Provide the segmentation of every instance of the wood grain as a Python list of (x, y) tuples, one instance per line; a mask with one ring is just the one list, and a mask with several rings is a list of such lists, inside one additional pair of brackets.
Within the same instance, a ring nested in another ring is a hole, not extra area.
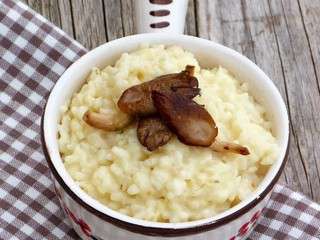
[(59, 11), (58, 1), (56, 0), (28, 0), (28, 4), (36, 11), (40, 13), (56, 25), (60, 27), (61, 27), (60, 10)]
[(124, 36), (135, 34), (136, 30), (136, 27), (134, 19), (134, 1), (136, 0), (121, 0), (122, 11), (121, 13)]
[(197, 28), (196, 15), (196, 4), (195, 0), (189, 0), (188, 5), (188, 10), (186, 18), (185, 30), (185, 34), (195, 36), (199, 35), (198, 34)]
[(108, 40), (113, 40), (124, 36), (123, 24), (122, 17), (122, 6), (121, 1), (116, 1), (104, 0), (104, 11), (106, 22), (106, 28)]
[(298, 168), (297, 172), (299, 176), (305, 175), (307, 184), (301, 182), (302, 191), (318, 201), (320, 200), (320, 193), (318, 189), (320, 185), (319, 178), (318, 162), (320, 155), (320, 149), (318, 145), (320, 138), (320, 116), (319, 105), (320, 99), (318, 85), (315, 73), (311, 54), (298, 3), (297, 1), (286, 1), (280, 2), (275, 0), (270, 2), (271, 11), (273, 15), (279, 14), (283, 15), (275, 29), (278, 41), (280, 56), (282, 60), (283, 73), (286, 80), (290, 117), (292, 125), (293, 141), (296, 141), (301, 160), (302, 166), (299, 166), (296, 159), (290, 163), (296, 164)]
[[(307, 0), (303, 0), (303, 1), (298, 2), (302, 16), (304, 27), (308, 41), (309, 47), (311, 51), (312, 61), (313, 59), (313, 65), (315, 69), (316, 73), (316, 77), (319, 85), (320, 85), (320, 53), (319, 49), (320, 39), (320, 1)], [(318, 164), (319, 162), (320, 160), (318, 160)]]
[(105, 26), (105, 19), (103, 11), (104, 7), (103, 6), (103, 2), (100, 0), (71, 0), (72, 18), (75, 34), (75, 38), (87, 48), (91, 49), (106, 42), (107, 38)]
[[(320, 26), (320, 1), (308, 0), (189, 0), (188, 12), (186, 22), (185, 33), (219, 42), (238, 51), (248, 57), (264, 70), (276, 84), (287, 105), (290, 116), (291, 140), (290, 144), (289, 159), (282, 178), (291, 188), (302, 192), (316, 201), (320, 202), (320, 107)], [(89, 49), (108, 41), (124, 36), (134, 34), (136, 29), (133, 12), (134, 0), (25, 0), (26, 3), (60, 27)]]
[(72, 14), (71, 5), (69, 0), (58, 0), (58, 3), (60, 12), (61, 28), (70, 36), (75, 38), (74, 28), (73, 27)]

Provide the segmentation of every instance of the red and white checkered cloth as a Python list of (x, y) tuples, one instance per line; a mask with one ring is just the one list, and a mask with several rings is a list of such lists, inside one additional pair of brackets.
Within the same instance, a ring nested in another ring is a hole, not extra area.
[[(15, 2), (11, 0), (0, 0), (0, 142), (0, 239), (78, 239), (77, 235), (69, 226), (55, 196), (47, 165), (40, 146), (40, 118), (46, 97), (59, 77), (69, 65), (86, 52), (83, 47), (45, 19), (20, 2)], [(261, 239), (320, 239), (320, 206), (300, 194), (280, 185), (276, 185), (270, 201), (261, 219), (250, 236), (250, 240)]]

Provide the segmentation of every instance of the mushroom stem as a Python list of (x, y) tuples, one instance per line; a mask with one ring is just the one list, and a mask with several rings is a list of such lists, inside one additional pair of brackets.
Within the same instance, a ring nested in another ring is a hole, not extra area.
[(185, 71), (188, 72), (189, 76), (194, 76), (195, 68), (195, 66), (189, 65), (188, 64), (185, 68)]
[(123, 129), (131, 123), (132, 119), (129, 115), (124, 114), (120, 114), (118, 115), (116, 120), (106, 114), (93, 112), (89, 110), (83, 115), (83, 120), (89, 125), (95, 128), (110, 131), (115, 131)]
[(222, 153), (225, 152), (230, 152), (243, 155), (249, 155), (250, 153), (247, 147), (234, 143), (227, 142), (223, 141), (215, 140), (215, 141), (210, 147), (213, 151)]

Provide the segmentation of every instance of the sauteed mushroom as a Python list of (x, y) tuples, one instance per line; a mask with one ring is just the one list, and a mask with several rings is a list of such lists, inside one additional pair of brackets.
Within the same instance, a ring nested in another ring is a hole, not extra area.
[(171, 138), (173, 134), (158, 116), (154, 115), (154, 116), (143, 117), (139, 119), (137, 130), (137, 136), (140, 143), (144, 146), (150, 151), (156, 150), (159, 147), (166, 144)]
[(249, 155), (250, 153), (248, 149), (248, 148), (238, 144), (234, 143), (233, 143), (222, 141), (215, 140), (215, 141), (210, 147), (213, 151), (218, 152), (222, 152), (220, 153), (227, 152), (232, 152), (238, 154), (245, 155)]
[[(114, 116), (88, 111), (84, 114), (83, 119), (86, 123), (93, 127), (109, 131), (120, 130), (129, 125), (135, 115), (140, 116), (137, 129), (137, 136), (140, 143), (150, 151), (156, 150), (159, 147), (167, 143), (175, 133), (180, 141), (186, 145), (208, 147), (217, 152), (232, 152), (238, 154), (245, 155), (249, 155), (249, 149), (238, 144), (221, 141), (216, 139), (218, 132), (215, 122), (211, 116), (204, 107), (191, 100), (201, 92), (198, 86), (198, 81), (194, 76), (194, 66), (188, 66), (180, 73), (164, 75), (147, 82), (128, 88), (121, 96), (118, 102), (118, 106), (122, 112), (118, 114), (116, 118)], [(156, 111), (159, 115), (155, 115)]]
[[(144, 146), (150, 151), (154, 151), (159, 147), (164, 145), (172, 138), (173, 134), (163, 121), (161, 120), (159, 116), (153, 115), (154, 116), (144, 117), (139, 119), (137, 131), (137, 136), (140, 143)], [(247, 155), (249, 154), (249, 150), (245, 147), (241, 145), (233, 143), (222, 141), (215, 139), (214, 143), (210, 147), (213, 151), (222, 153), (227, 152), (231, 152), (236, 154)]]
[(187, 145), (208, 147), (213, 143), (218, 133), (218, 130), (213, 119), (203, 106), (198, 104), (192, 100), (178, 94), (153, 91), (152, 93), (152, 97), (155, 106), (160, 115), (165, 122), (170, 128), (177, 136), (180, 141)]
[(95, 128), (101, 129), (109, 131), (115, 131), (120, 130), (127, 126), (131, 123), (132, 119), (133, 118), (128, 115), (123, 113), (119, 113), (116, 118), (113, 117), (103, 113), (91, 112), (93, 111), (87, 110), (83, 116), (83, 120), (89, 125)]
[(179, 73), (169, 74), (158, 77), (150, 81), (137, 85), (131, 87), (125, 90), (118, 101), (118, 108), (125, 113), (132, 115), (147, 115), (152, 114), (156, 112), (152, 99), (151, 94), (152, 91), (167, 92), (177, 92), (183, 94), (187, 97), (192, 99), (200, 93), (200, 89), (198, 89), (198, 80), (193, 76), (194, 72), (194, 66), (187, 65), (185, 70)]
[(243, 155), (249, 155), (249, 149), (238, 144), (216, 140), (218, 130), (213, 119), (204, 107), (191, 100), (177, 94), (161, 93), (154, 91), (152, 94), (155, 106), (161, 116), (165, 121), (173, 132), (177, 135), (179, 140), (187, 145), (208, 147), (217, 152), (231, 152)]

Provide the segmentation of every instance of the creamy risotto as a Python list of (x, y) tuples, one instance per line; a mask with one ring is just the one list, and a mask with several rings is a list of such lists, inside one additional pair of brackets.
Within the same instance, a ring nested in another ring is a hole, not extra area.
[[(278, 148), (276, 140), (271, 131), (271, 123), (265, 118), (265, 109), (250, 96), (247, 85), (237, 80), (224, 68), (201, 69), (198, 62), (192, 54), (177, 46), (166, 47), (162, 45), (144, 46), (130, 54), (124, 53), (116, 63), (103, 69), (94, 68), (83, 86), (62, 109), (62, 118), (59, 127), (59, 147), (66, 169), (78, 185), (87, 193), (112, 209), (136, 218), (162, 222), (183, 222), (210, 217), (231, 207), (247, 197), (259, 185), (270, 165), (276, 160)], [(183, 145), (175, 136), (167, 144), (152, 152), (141, 145), (137, 139), (136, 122), (121, 131), (103, 131), (87, 125), (82, 119), (84, 113), (89, 110), (102, 112), (115, 119), (121, 119), (122, 114), (117, 107), (117, 102), (123, 91), (129, 87), (152, 79), (163, 74), (180, 72), (187, 65), (194, 65), (202, 95), (196, 97), (195, 101), (203, 105), (213, 117), (219, 130), (217, 139), (237, 143), (248, 147), (250, 154), (246, 156), (229, 153), (216, 153), (208, 148)]]

